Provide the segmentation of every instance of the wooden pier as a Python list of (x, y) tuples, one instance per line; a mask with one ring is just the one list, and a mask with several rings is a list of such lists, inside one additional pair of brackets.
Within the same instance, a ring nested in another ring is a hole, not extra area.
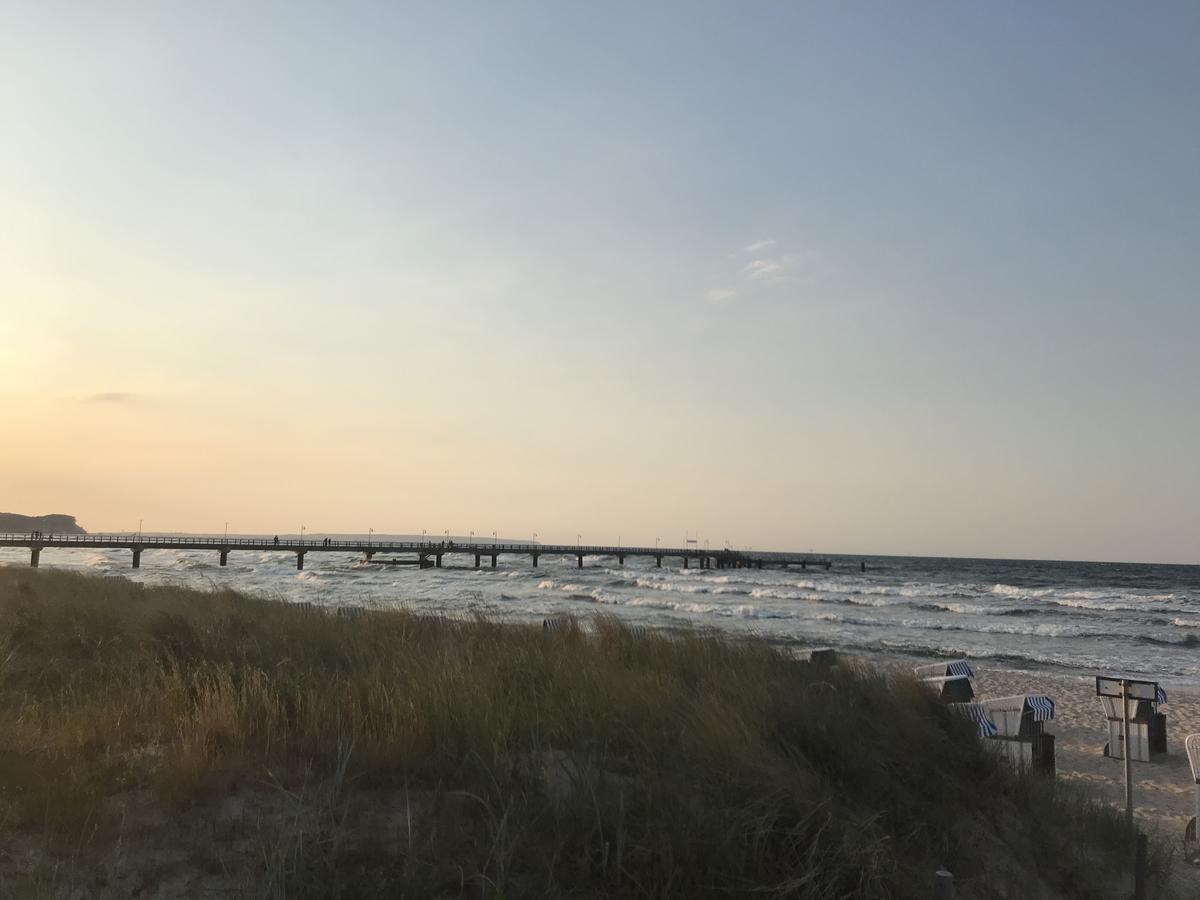
[(230, 553), (240, 551), (294, 553), (298, 570), (303, 570), (307, 553), (359, 554), (369, 562), (377, 556), (389, 556), (388, 562), (440, 569), (445, 558), (467, 558), (478, 569), (486, 559), (495, 569), (501, 556), (527, 556), (536, 568), (542, 555), (575, 557), (581, 569), (586, 557), (612, 557), (622, 566), (629, 557), (653, 558), (659, 568), (665, 560), (679, 560), (684, 569), (693, 564), (702, 569), (788, 567), (831, 569), (830, 559), (806, 554), (687, 547), (677, 548), (462, 541), (407, 541), (343, 540), (284, 537), (227, 538), (180, 535), (50, 535), (36, 534), (0, 535), (0, 547), (22, 547), (30, 549), (30, 566), (38, 567), (43, 549), (123, 549), (131, 552), (133, 569), (140, 568), (142, 553), (149, 550), (208, 550), (217, 554), (221, 566), (227, 565)]

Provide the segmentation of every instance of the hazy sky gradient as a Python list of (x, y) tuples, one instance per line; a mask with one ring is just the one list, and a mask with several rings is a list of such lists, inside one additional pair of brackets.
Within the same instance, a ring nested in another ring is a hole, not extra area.
[(88, 529), (250, 531), (467, 531), (574, 541), (679, 542), (687, 529), (718, 544), (854, 552), (1200, 561), (1200, 5), (1180, 4), (594, 4), (0, 4), (0, 439), (0, 509), (74, 513)]

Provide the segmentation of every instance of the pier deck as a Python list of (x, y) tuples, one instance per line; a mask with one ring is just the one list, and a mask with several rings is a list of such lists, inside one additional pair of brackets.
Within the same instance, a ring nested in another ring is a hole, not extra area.
[(392, 541), (269, 537), (235, 538), (180, 535), (95, 534), (81, 535), (48, 535), (36, 534), (0, 535), (0, 547), (24, 547), (30, 550), (30, 565), (38, 567), (42, 550), (49, 548), (74, 549), (125, 549), (132, 553), (132, 568), (139, 568), (143, 551), (158, 549), (185, 550), (210, 550), (218, 554), (220, 565), (226, 565), (230, 553), (236, 551), (295, 553), (297, 569), (303, 569), (305, 556), (310, 553), (358, 553), (370, 562), (377, 555), (405, 555), (421, 567), (442, 567), (444, 557), (467, 556), (477, 568), (485, 558), (496, 568), (500, 556), (526, 556), (536, 568), (541, 555), (577, 557), (578, 567), (583, 567), (585, 557), (615, 557), (621, 566), (628, 557), (653, 558), (659, 567), (665, 559), (679, 559), (685, 569), (694, 561), (700, 568), (831, 567), (830, 559), (807, 554), (690, 547), (639, 547), (467, 541)]

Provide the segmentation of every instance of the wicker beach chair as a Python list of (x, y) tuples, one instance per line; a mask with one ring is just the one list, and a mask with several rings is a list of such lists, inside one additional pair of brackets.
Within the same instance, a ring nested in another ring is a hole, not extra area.
[(977, 703), (950, 703), (949, 707), (954, 711), (968, 718), (976, 724), (980, 737), (993, 738), (998, 735), (998, 728), (992, 720), (986, 707)]
[(1045, 731), (1045, 723), (1054, 719), (1056, 707), (1053, 699), (1046, 695), (1027, 694), (1007, 697), (986, 699), (980, 701), (997, 727), (996, 739), (1005, 753), (1018, 768), (1033, 767), (1051, 776), (1055, 775), (1055, 736)]
[[(1123, 680), (1118, 677), (1100, 676), (1097, 680), (1099, 694), (1101, 682), (1112, 688), (1111, 694), (1099, 696), (1109, 729), (1109, 739), (1104, 748), (1104, 756), (1121, 759), (1124, 752), (1124, 717), (1128, 714), (1130, 734), (1130, 753), (1132, 761), (1147, 762), (1167, 752), (1167, 732), (1166, 715), (1158, 708), (1167, 702), (1167, 692), (1156, 682), (1132, 679), (1123, 679), (1129, 687), (1130, 695), (1123, 700), (1114, 686)], [(1127, 705), (1127, 711), (1121, 707), (1123, 702)]]

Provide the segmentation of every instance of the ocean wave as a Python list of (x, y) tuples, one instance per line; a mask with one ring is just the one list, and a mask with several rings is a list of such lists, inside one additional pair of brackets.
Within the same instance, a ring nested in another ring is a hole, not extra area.
[(997, 615), (1001, 616), (1012, 614), (1015, 610), (1005, 607), (958, 603), (952, 602), (948, 603), (934, 602), (927, 604), (921, 604), (917, 607), (931, 611), (942, 611), (956, 614), (975, 615)]
[(950, 659), (968, 656), (972, 659), (986, 659), (998, 662), (1021, 663), (1034, 663), (1059, 666), (1069, 666), (1073, 664), (1057, 656), (1034, 652), (1021, 652), (1008, 649), (933, 645), (907, 639), (882, 639), (877, 642), (861, 645), (866, 649), (876, 648), (913, 654), (923, 657)]
[(816, 616), (816, 620), (828, 622), (866, 627), (882, 626), (886, 623), (881, 620), (863, 617), (845, 615), (840, 613), (828, 612)]
[(538, 583), (537, 590), (556, 590), (571, 593), (581, 593), (585, 592), (585, 586), (576, 582), (561, 583), (551, 579), (544, 579)]
[(925, 620), (903, 620), (900, 624), (905, 627), (921, 630), (963, 632), (981, 634), (997, 634), (1054, 637), (1096, 637), (1102, 635), (1099, 631), (1081, 626), (1055, 623), (1026, 623), (981, 622), (962, 623), (954, 621), (940, 622)]
[(708, 593), (709, 589), (707, 585), (695, 583), (682, 583), (651, 578), (639, 577), (634, 580), (634, 586), (641, 588), (668, 592), (691, 593)]
[(1032, 588), (1026, 588), (1004, 584), (996, 584), (991, 588), (991, 593), (1002, 596), (1013, 597), (1023, 599), (1039, 599), (1055, 592), (1053, 588), (1036, 589)]
[(596, 602), (670, 612), (686, 613), (692, 615), (731, 618), (772, 619), (794, 618), (785, 611), (767, 609), (749, 604), (740, 604), (736, 605), (679, 600), (672, 600), (665, 597), (621, 597), (597, 589), (592, 591), (590, 597)]
[[(1148, 597), (1103, 591), (1076, 590), (1059, 593), (1053, 588), (1036, 589), (1015, 587), (998, 583), (992, 590), (993, 594), (1014, 599), (1047, 603), (1068, 608), (1109, 612), (1141, 612), (1146, 610), (1146, 603), (1136, 604), (1129, 601), (1136, 600), (1149, 600)], [(1164, 599), (1148, 602), (1165, 602), (1165, 595), (1157, 595)]]
[(964, 622), (951, 620), (941, 621), (930, 619), (903, 619), (898, 621), (850, 615), (834, 612), (824, 612), (815, 617), (820, 621), (866, 627), (899, 627), (917, 631), (948, 632), (983, 635), (987, 634), (1068, 638), (1101, 636), (1101, 632), (1083, 626), (1057, 623), (1038, 623), (970, 621)]
[(1194, 633), (1187, 633), (1172, 637), (1169, 633), (1165, 635), (1136, 635), (1136, 640), (1148, 644), (1166, 646), (1180, 646), (1191, 647), (1200, 646), (1200, 636)]
[(749, 592), (749, 596), (754, 599), (781, 600), (799, 600), (820, 602), (824, 599), (818, 595), (778, 588), (754, 588)]
[(958, 596), (968, 597), (977, 595), (983, 591), (980, 585), (971, 583), (957, 583), (945, 584), (933, 582), (909, 582), (899, 585), (872, 585), (854, 588), (849, 592), (871, 595), (895, 596), (907, 598)]
[(858, 606), (878, 607), (905, 606), (911, 605), (911, 598), (904, 597), (897, 595), (852, 593), (837, 599), (838, 601)]

